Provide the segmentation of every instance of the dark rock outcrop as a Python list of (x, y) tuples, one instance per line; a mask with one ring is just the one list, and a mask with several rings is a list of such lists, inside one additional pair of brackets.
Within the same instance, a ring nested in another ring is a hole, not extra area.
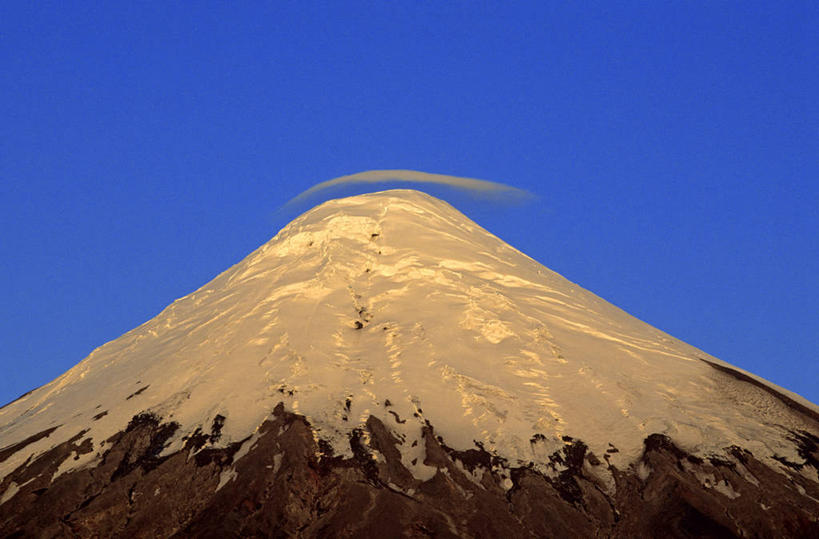
[(433, 478), (421, 482), (402, 464), (398, 438), (375, 416), (351, 437), (352, 459), (336, 456), (327, 442), (317, 441), (307, 420), (278, 406), (252, 439), (216, 448), (225, 417), (217, 416), (209, 434), (200, 433), (187, 439), (184, 450), (163, 457), (161, 452), (178, 427), (146, 413), (134, 417), (125, 430), (109, 439), (98, 465), (53, 477), (61, 462), (92, 450), (89, 443), (79, 443), (82, 433), (21, 466), (0, 483), (0, 493), (16, 490), (0, 507), (0, 536), (7, 537), (339, 537), (592, 537), (819, 537), (819, 483), (806, 477), (817, 472), (816, 436), (805, 432), (793, 433), (806, 461), (794, 467), (771, 468), (740, 447), (730, 447), (726, 455), (704, 459), (687, 454), (666, 437), (655, 433), (645, 440), (645, 450), (637, 465), (622, 471), (591, 453), (583, 442), (566, 437), (563, 449), (551, 456), (554, 473), (543, 474), (532, 467), (513, 467), (480, 447), (460, 452), (448, 447), (429, 424), (424, 428), (425, 464), (438, 468)]

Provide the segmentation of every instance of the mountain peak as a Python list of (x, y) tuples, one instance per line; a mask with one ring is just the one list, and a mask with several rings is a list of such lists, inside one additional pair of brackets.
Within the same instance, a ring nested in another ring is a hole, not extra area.
[[(194, 438), (215, 448), (235, 447), (234, 463), (253, 447), (275, 408), (304, 417), (320, 446), (340, 458), (357, 458), (355, 441), (378, 421), (398, 443), (396, 457), (414, 481), (430, 481), (438, 472), (427, 438), (433, 425), (440, 444), (459, 452), (480, 451), (492, 456), (492, 470), (506, 490), (513, 486), (512, 470), (525, 467), (545, 476), (556, 473), (555, 456), (573, 439), (617, 469), (635, 466), (650, 434), (665, 437), (692, 456), (725, 455), (729, 447), (742, 447), (773, 466), (805, 462), (805, 448), (794, 442), (793, 433), (817, 431), (816, 407), (734, 368), (638, 320), (517, 251), (442, 201), (415, 190), (393, 190), (328, 201), (298, 217), (263, 246), (198, 290), (174, 302), (153, 319), (101, 347), (63, 376), (0, 409), (0, 480), (39, 455), (67, 441), (87, 449), (61, 461), (53, 477), (99, 464), (118, 433), (151, 419), (174, 426), (160, 444), (157, 458), (185, 450)], [(602, 484), (614, 485), (613, 469), (595, 468)]]
[(380, 212), (391, 205), (397, 205), (412, 206), (425, 209), (426, 211), (445, 212), (458, 211), (445, 201), (420, 190), (404, 188), (370, 192), (346, 197), (331, 199), (317, 205), (301, 216), (306, 218), (315, 212), (319, 212), (327, 208), (336, 208), (334, 209), (357, 207), (364, 211)]
[[(425, 219), (437, 219), (456, 227), (461, 226), (476, 227), (476, 225), (448, 203), (421, 191), (410, 189), (394, 189), (329, 200), (304, 213), (289, 224), (271, 241), (275, 242), (280, 237), (308, 227), (332, 230), (342, 225), (337, 234), (356, 233), (350, 226), (357, 218), (360, 226), (365, 228), (375, 226), (386, 220), (396, 224), (422, 224)], [(332, 220), (322, 224), (327, 219)], [(341, 218), (333, 221), (337, 217)]]

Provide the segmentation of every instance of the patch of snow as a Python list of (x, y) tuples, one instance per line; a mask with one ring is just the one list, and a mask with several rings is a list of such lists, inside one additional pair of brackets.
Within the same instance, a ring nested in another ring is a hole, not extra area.
[(616, 495), (616, 482), (614, 476), (609, 468), (601, 463), (600, 465), (594, 466), (584, 462), (584, 472), (590, 476), (596, 478), (599, 484), (607, 495), (612, 496)]
[(273, 475), (277, 474), (279, 469), (280, 469), (283, 456), (283, 454), (282, 453), (278, 453), (274, 455), (273, 460), (274, 461), (273, 468)]
[(735, 490), (731, 484), (726, 480), (720, 480), (713, 485), (713, 489), (718, 492), (732, 499), (738, 498), (741, 494)]
[(64, 473), (84, 468), (96, 463), (100, 460), (100, 454), (97, 452), (92, 450), (91, 452), (80, 454), (74, 451), (61, 463), (53, 475), (51, 481)]
[(734, 461), (735, 469), (743, 478), (745, 480), (757, 487), (760, 487), (760, 482), (742, 463), (738, 461)]
[(651, 472), (650, 468), (645, 462), (641, 461), (637, 464), (636, 472), (638, 477), (643, 481), (647, 480)]
[(478, 466), (471, 470), (465, 467), (460, 459), (454, 458), (453, 461), (456, 467), (463, 473), (466, 478), (476, 485), (482, 488), (485, 488), (482, 483), (483, 477), (486, 470), (482, 467)]
[(715, 476), (711, 473), (704, 472), (696, 468), (693, 468), (694, 475), (702, 486), (709, 489), (714, 487), (717, 481)]
[(20, 488), (13, 480), (9, 485), (6, 490), (0, 498), (0, 505), (1, 505), (8, 501), (12, 498), (19, 492)]
[(465, 489), (459, 484), (458, 483), (453, 481), (452, 484), (459, 493), (464, 499), (470, 499), (473, 495), (474, 494), (470, 492)]
[(249, 451), (253, 449), (261, 436), (257, 428), (250, 437), (242, 443), (242, 444), (233, 456), (232, 461), (234, 465), (242, 458), (249, 453)]
[(229, 482), (236, 479), (238, 475), (235, 469), (231, 467), (222, 471), (220, 475), (220, 480), (215, 490), (218, 491)]

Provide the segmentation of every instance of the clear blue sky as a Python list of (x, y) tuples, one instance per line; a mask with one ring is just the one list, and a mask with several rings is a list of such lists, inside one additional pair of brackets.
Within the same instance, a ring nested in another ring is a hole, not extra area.
[(173, 300), (196, 289), (274, 235), (296, 213), (276, 212), (285, 201), (317, 182), (366, 169), (405, 168), (506, 182), (537, 194), (537, 202), (515, 207), (493, 205), (441, 188), (427, 190), (450, 201), (483, 226), (552, 269), (655, 326), (718, 357), (819, 402), (819, 10), (813, 2), (607, 2), (543, 7), (548, 2), (520, 3), (510, 10), (475, 2), (265, 3), (267, 7), (236, 7), (259, 3), (83, 2), (3, 2), (0, 11), (0, 403), (57, 377), (97, 347), (152, 317)]

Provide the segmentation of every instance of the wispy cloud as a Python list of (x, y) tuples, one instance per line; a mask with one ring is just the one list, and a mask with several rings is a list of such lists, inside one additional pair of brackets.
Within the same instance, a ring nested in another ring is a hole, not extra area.
[(335, 178), (319, 183), (308, 189), (289, 201), (288, 205), (297, 204), (322, 191), (329, 188), (342, 185), (374, 183), (390, 181), (396, 181), (416, 183), (425, 183), (445, 185), (502, 200), (513, 200), (531, 197), (527, 191), (501, 183), (485, 180), (410, 170), (371, 170)]

